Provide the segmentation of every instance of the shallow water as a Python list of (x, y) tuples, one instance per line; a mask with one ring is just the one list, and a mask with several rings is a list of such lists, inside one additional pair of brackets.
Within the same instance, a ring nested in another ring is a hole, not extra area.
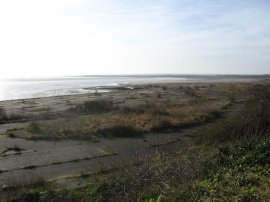
[[(64, 77), (54, 78), (32, 79), (20, 79), (6, 80), (0, 81), (0, 100), (8, 100), (21, 99), (43, 97), (48, 97), (53, 96), (64, 95), (81, 94), (94, 92), (94, 89), (88, 89), (86, 88), (105, 86), (116, 86), (128, 84), (140, 84), (163, 83), (168, 83), (182, 81), (188, 79), (179, 77), (170, 77), (136, 76), (117, 76), (97, 76), (95, 77)], [(98, 92), (105, 91), (106, 93), (106, 90), (101, 90)]]

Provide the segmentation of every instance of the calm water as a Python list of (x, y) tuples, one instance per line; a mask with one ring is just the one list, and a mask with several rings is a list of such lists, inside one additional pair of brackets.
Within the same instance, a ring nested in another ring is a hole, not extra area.
[(0, 100), (6, 100), (21, 99), (30, 98), (45, 97), (61, 95), (67, 95), (89, 93), (94, 91), (86, 88), (105, 86), (115, 86), (127, 84), (141, 84), (162, 83), (166, 83), (177, 82), (187, 80), (186, 78), (174, 77), (150, 77), (144, 76), (142, 77), (123, 76), (119, 77), (69, 77), (53, 78), (29, 80), (10, 80), (0, 81)]

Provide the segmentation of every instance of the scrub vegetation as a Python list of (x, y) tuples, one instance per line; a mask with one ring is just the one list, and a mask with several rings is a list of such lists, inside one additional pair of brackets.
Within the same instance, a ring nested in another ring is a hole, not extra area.
[[(122, 165), (117, 169), (108, 173), (97, 174), (87, 185), (77, 188), (54, 188), (49, 185), (26, 187), (16, 189), (17, 196), (11, 196), (9, 200), (18, 201), (140, 201), (145, 202), (160, 201), (270, 201), (270, 141), (269, 137), (270, 121), (270, 89), (268, 84), (251, 85), (248, 91), (249, 98), (239, 112), (231, 116), (213, 115), (216, 121), (200, 127), (193, 133), (188, 135), (193, 139), (194, 145), (186, 150), (167, 154), (159, 153), (151, 154), (138, 158), (135, 162)], [(141, 125), (136, 125), (132, 117), (136, 120), (145, 120), (146, 114), (151, 118), (153, 107), (146, 112), (130, 109), (114, 109), (116, 114), (109, 113), (99, 114), (95, 120), (87, 117), (85, 124), (95, 125), (90, 121), (99, 121), (98, 128), (110, 120), (110, 124), (115, 125), (114, 120), (127, 124), (123, 120), (128, 120), (136, 131), (154, 131), (154, 124), (146, 129)], [(177, 121), (186, 119), (176, 119), (172, 114), (168, 103), (165, 114), (152, 116), (155, 117), (166, 117), (168, 121), (168, 128), (172, 129), (174, 125), (186, 127), (190, 124), (182, 125)], [(117, 115), (118, 110), (125, 114), (125, 119)], [(202, 122), (191, 122), (196, 125)], [(11, 193), (13, 190), (5, 190)], [(120, 132), (126, 130), (121, 128)]]
[(2, 123), (6, 123), (15, 122), (22, 119), (22, 117), (17, 115), (18, 114), (11, 113), (7, 113), (5, 109), (1, 107), (0, 108), (0, 124)]
[[(233, 103), (229, 94), (221, 97), (216, 91), (221, 91), (225, 93), (228, 89), (228, 86), (222, 86), (209, 93), (204, 87), (199, 88), (183, 87), (182, 86), (179, 93), (179, 88), (174, 87), (170, 92), (166, 87), (164, 93), (162, 88), (158, 88), (164, 95), (157, 101), (153, 96), (145, 95), (139, 100), (134, 101), (128, 105), (129, 100), (124, 102), (115, 103), (101, 99), (97, 100), (86, 101), (70, 108), (66, 113), (67, 115), (61, 119), (55, 120), (46, 120), (30, 122), (23, 134), (23, 138), (38, 139), (82, 138), (89, 139), (100, 137), (135, 137), (141, 134), (146, 134), (152, 132), (162, 132), (175, 131), (204, 124), (221, 117), (222, 113)], [(240, 85), (239, 90), (245, 91)], [(192, 90), (193, 93), (186, 93)], [(177, 98), (182, 99), (181, 103)]]

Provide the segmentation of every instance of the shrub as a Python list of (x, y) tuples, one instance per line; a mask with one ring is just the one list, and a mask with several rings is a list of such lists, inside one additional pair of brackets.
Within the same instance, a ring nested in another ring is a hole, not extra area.
[(31, 190), (30, 190), (22, 194), (20, 201), (25, 202), (35, 202), (40, 201), (41, 195), (41, 194), (38, 190), (34, 189), (33, 189)]
[(146, 106), (142, 105), (143, 106), (133, 107), (125, 107), (121, 108), (121, 111), (124, 113), (130, 113), (141, 114), (146, 112)]
[(262, 140), (260, 141), (255, 141), (245, 142), (235, 146), (233, 149), (221, 149), (219, 153), (214, 157), (206, 161), (204, 169), (205, 177), (201, 180), (192, 184), (185, 189), (180, 191), (178, 196), (178, 200), (189, 201), (269, 201), (270, 193), (268, 188), (270, 185), (269, 177), (270, 171), (270, 157), (269, 153), (270, 147), (270, 140)]
[(168, 130), (172, 130), (176, 128), (177, 127), (173, 126), (171, 122), (167, 120), (161, 120), (159, 124), (155, 126), (154, 126), (152, 130), (155, 132), (160, 132)]
[(97, 134), (102, 136), (109, 137), (136, 137), (141, 135), (141, 132), (137, 130), (133, 127), (128, 125), (113, 125), (115, 126), (107, 127), (109, 128), (98, 129)]
[(0, 107), (0, 122), (2, 120), (6, 120), (7, 119), (7, 115), (5, 109)]
[(58, 127), (57, 129), (57, 124), (51, 124), (48, 122), (30, 122), (26, 128), (25, 129), (26, 133), (27, 131), (27, 138), (31, 139), (48, 138), (56, 139), (60, 137), (61, 134), (60, 133)]
[(37, 122), (30, 122), (27, 127), (26, 129), (28, 132), (35, 133), (40, 133), (41, 131), (41, 125)]
[(194, 97), (198, 97), (198, 96), (195, 91), (191, 88), (190, 87), (186, 87), (184, 90), (184, 92), (187, 96)]
[(112, 101), (102, 100), (94, 100), (92, 101), (85, 101), (83, 104), (79, 105), (72, 109), (79, 112), (88, 113), (102, 113), (112, 111), (114, 108), (113, 102)]
[[(214, 123), (204, 127), (195, 133), (195, 139), (198, 143), (202, 143), (202, 142), (211, 144), (214, 143), (221, 143), (242, 141), (252, 139), (258, 139), (269, 136), (270, 128), (270, 93), (268, 89), (260, 86), (256, 86), (249, 91), (252, 96), (252, 98), (246, 102), (244, 108), (234, 116), (225, 118), (218, 121)], [(214, 111), (210, 113), (210, 117), (205, 118), (218, 117), (221, 115), (217, 112)]]
[(8, 114), (5, 109), (0, 107), (0, 124), (2, 121), (2, 123), (15, 121), (21, 119), (22, 117), (17, 115), (13, 113), (10, 113)]

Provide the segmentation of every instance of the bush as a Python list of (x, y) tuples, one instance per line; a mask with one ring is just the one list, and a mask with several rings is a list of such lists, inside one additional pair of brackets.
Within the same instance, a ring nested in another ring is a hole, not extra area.
[(30, 122), (27, 127), (26, 129), (28, 132), (35, 133), (40, 133), (41, 131), (41, 125), (37, 122)]
[(22, 194), (20, 201), (25, 202), (35, 202), (40, 201), (41, 193), (37, 190), (33, 189), (33, 190), (28, 191)]
[(198, 96), (195, 91), (191, 88), (190, 87), (186, 87), (184, 90), (184, 92), (187, 96), (194, 97), (198, 97)]
[(22, 117), (17, 115), (13, 113), (10, 113), (8, 114), (5, 109), (0, 107), (0, 123), (6, 123), (14, 121), (21, 119), (22, 119)]
[(173, 126), (171, 122), (167, 120), (161, 120), (159, 124), (155, 126), (152, 130), (154, 132), (160, 132), (168, 130), (172, 130), (176, 128), (177, 127)]
[(5, 109), (4, 108), (0, 108), (0, 120), (4, 120), (7, 119), (7, 115)]
[(137, 107), (125, 107), (121, 108), (121, 112), (128, 114), (128, 113), (141, 114), (146, 112), (146, 106), (139, 106)]
[(210, 157), (205, 155), (204, 150), (193, 150), (185, 151), (183, 155), (173, 154), (172, 155), (164, 154), (151, 155), (143, 159), (139, 159), (132, 164), (124, 164), (122, 169), (93, 183), (92, 182), (83, 187), (73, 189), (41, 190), (31, 190), (24, 193), (19, 197), (17, 201), (99, 201), (143, 201), (147, 202), (162, 201), (260, 201), (268, 201), (270, 197), (270, 192), (269, 188), (270, 184), (269, 178), (270, 172), (270, 140), (253, 141), (244, 142), (233, 147), (220, 147), (219, 152), (215, 155)]
[[(270, 130), (270, 92), (265, 87), (263, 88), (257, 86), (254, 90), (254, 88), (251, 89), (250, 94), (252, 95), (252, 99), (248, 100), (245, 104), (244, 108), (239, 112), (235, 115), (231, 117), (224, 118), (214, 123), (204, 127), (195, 133), (195, 140), (199, 143), (205, 143), (210, 144), (217, 143), (221, 143), (221, 144), (230, 142), (234, 143), (238, 141), (243, 141), (253, 139), (259, 139), (263, 137), (268, 137)], [(213, 111), (208, 118), (214, 117), (218, 117), (221, 115), (217, 112)]]
[(74, 108), (72, 108), (73, 110), (84, 113), (102, 113), (112, 111), (114, 108), (113, 102), (112, 101), (102, 100), (95, 100), (91, 101), (86, 101), (82, 104), (77, 106)]
[(116, 201), (110, 198), (118, 198), (115, 196), (115, 192), (117, 193), (122, 189), (123, 185), (122, 181), (118, 180), (106, 180), (106, 179), (101, 182), (97, 183), (91, 183), (82, 188), (76, 189), (72, 188), (68, 189), (47, 189), (45, 190), (41, 188), (29, 188), (25, 190), (18, 196), (13, 198), (11, 201), (18, 202), (49, 202), (53, 201), (66, 202), (72, 202), (95, 201), (99, 202), (106, 201)]
[(270, 140), (262, 140), (255, 142), (245, 142), (236, 146), (232, 149), (226, 148), (222, 148), (216, 156), (206, 161), (204, 168), (205, 178), (191, 185), (183, 191), (183, 190), (179, 192), (178, 199), (186, 201), (266, 201), (270, 198), (270, 193), (268, 188), (270, 185), (269, 177), (270, 173), (270, 157), (269, 153), (270, 147)]
[(26, 128), (25, 129), (28, 134), (27, 138), (32, 139), (36, 139), (49, 138), (56, 139), (60, 137), (61, 135), (58, 128), (57, 129), (57, 124), (50, 124), (47, 122), (30, 122)]
[(137, 137), (141, 135), (141, 132), (135, 129), (134, 127), (126, 125), (116, 125), (111, 127), (100, 129), (97, 132), (97, 134), (105, 137)]
[(7, 114), (5, 109), (0, 107), (0, 123), (2, 122), (6, 122), (10, 119), (9, 118)]

